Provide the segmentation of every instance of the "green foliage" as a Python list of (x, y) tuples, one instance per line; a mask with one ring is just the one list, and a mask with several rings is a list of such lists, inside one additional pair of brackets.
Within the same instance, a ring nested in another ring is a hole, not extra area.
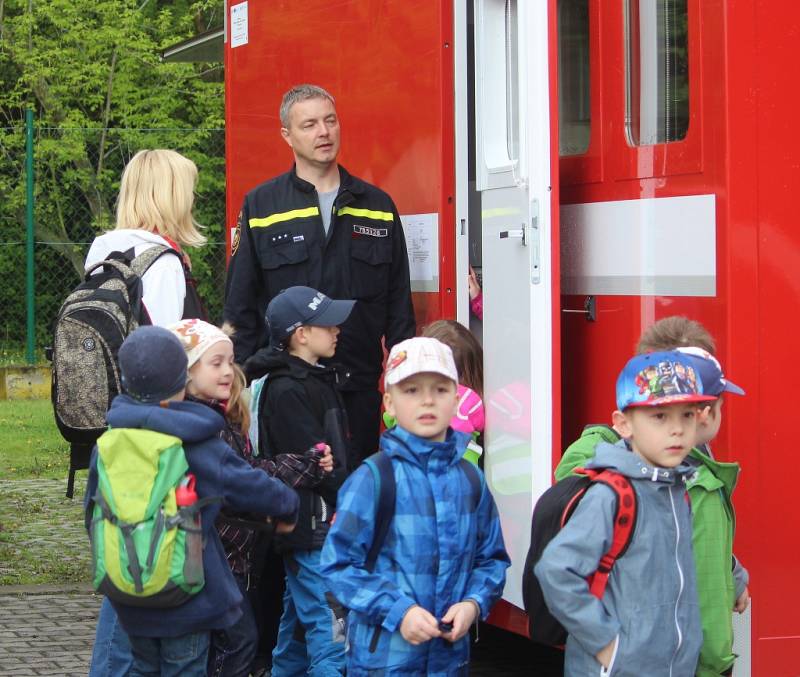
[[(211, 242), (224, 242), (224, 98), (222, 64), (161, 63), (159, 53), (164, 47), (196, 34), (221, 21), (221, 1), (173, 0), (0, 0), (0, 273), (4, 280), (24, 277), (25, 201), (25, 108), (35, 110), (35, 171), (37, 303), (37, 346), (46, 343), (52, 319), (66, 291), (78, 281), (88, 244), (98, 232), (114, 225), (114, 206), (122, 168), (134, 153), (143, 148), (172, 147), (193, 160), (199, 168), (196, 215)], [(220, 246), (190, 253), (211, 311), (218, 316), (221, 294)], [(24, 313), (15, 319), (10, 311), (24, 303), (23, 286), (0, 289), (0, 338), (10, 338), (12, 327), (24, 329)]]

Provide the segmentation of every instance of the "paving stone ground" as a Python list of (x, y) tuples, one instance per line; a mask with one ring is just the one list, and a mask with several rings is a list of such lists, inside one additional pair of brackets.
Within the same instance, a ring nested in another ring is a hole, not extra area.
[(95, 625), (101, 598), (85, 591), (79, 592), (48, 591), (47, 587), (32, 591), (43, 594), (11, 593), (12, 588), (0, 588), (0, 677), (27, 677), (37, 675), (85, 676), (88, 671), (94, 637)]

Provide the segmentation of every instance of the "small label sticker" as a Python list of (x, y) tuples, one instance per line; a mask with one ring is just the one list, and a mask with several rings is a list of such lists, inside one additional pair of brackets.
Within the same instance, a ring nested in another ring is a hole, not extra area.
[(248, 44), (248, 2), (243, 2), (230, 7), (230, 40), (231, 48), (235, 48), (244, 45)]
[(353, 225), (353, 232), (360, 235), (365, 235), (373, 237), (388, 237), (388, 228), (377, 228), (369, 227), (361, 225)]

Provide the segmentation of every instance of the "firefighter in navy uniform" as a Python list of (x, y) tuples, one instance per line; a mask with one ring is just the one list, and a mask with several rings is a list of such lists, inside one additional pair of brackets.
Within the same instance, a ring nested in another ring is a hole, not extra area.
[(339, 146), (339, 124), (332, 97), (323, 89), (310, 85), (300, 85), (285, 93), (281, 107), (281, 134), (292, 149), (296, 163), (290, 171), (264, 183), (247, 193), (237, 223), (226, 285), (225, 319), (237, 329), (234, 338), (236, 362), (242, 363), (268, 341), (264, 317), (267, 303), (283, 289), (296, 285), (311, 286), (334, 298), (358, 301), (347, 322), (342, 326), (334, 361), (341, 366), (344, 378), (341, 389), (351, 432), (352, 467), (377, 450), (381, 399), (378, 389), (383, 357), (381, 340), (384, 336), (387, 348), (415, 334), (406, 244), (397, 209), (387, 193), (351, 175), (336, 162)]

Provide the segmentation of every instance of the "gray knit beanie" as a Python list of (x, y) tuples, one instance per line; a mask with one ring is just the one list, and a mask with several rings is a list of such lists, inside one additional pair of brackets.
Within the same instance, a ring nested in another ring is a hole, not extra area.
[(185, 387), (187, 380), (187, 358), (181, 343), (173, 333), (164, 328), (156, 326), (144, 326), (138, 328), (125, 339), (119, 350), (118, 357), (123, 390), (133, 398), (144, 403), (157, 403), (168, 399)]

